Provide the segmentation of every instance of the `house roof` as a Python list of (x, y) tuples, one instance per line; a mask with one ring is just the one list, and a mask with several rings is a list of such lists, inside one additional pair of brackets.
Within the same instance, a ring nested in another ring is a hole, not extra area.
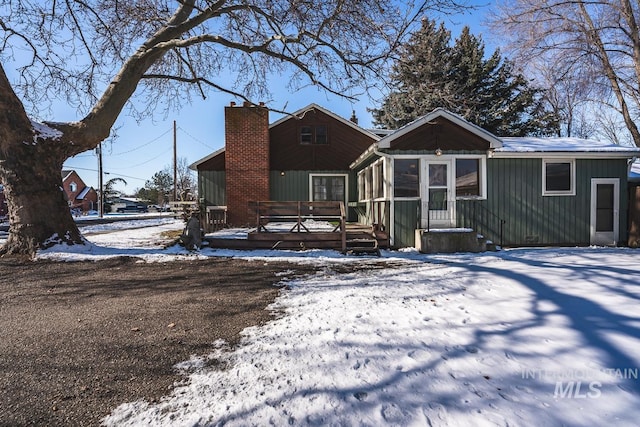
[(189, 169), (193, 170), (197, 170), (197, 167), (201, 164), (224, 152), (225, 148), (223, 147), (200, 159), (190, 165), (189, 164)]
[(62, 176), (62, 181), (65, 181), (71, 174), (75, 172), (74, 170), (62, 170), (61, 174)]
[(550, 154), (554, 156), (561, 156), (576, 157), (579, 153), (579, 157), (622, 157), (626, 158), (640, 156), (640, 148), (636, 147), (619, 145), (608, 142), (594, 140), (563, 137), (565, 138), (515, 137), (502, 137), (502, 148), (496, 148), (494, 155), (498, 157), (521, 157), (538, 156), (542, 153)]
[(76, 197), (77, 200), (81, 200), (85, 198), (87, 195), (92, 189), (92, 187), (88, 187), (88, 186), (84, 188)]
[(435, 120), (439, 118), (443, 118), (455, 124), (480, 138), (489, 142), (489, 147), (494, 149), (502, 146), (502, 140), (484, 129), (474, 124), (467, 121), (463, 117), (442, 108), (438, 108), (398, 129), (394, 132), (378, 141), (378, 146), (380, 149), (391, 148), (391, 143), (396, 140), (424, 125), (430, 124)]
[(313, 110), (317, 110), (354, 129), (362, 133), (375, 140), (381, 139), (379, 138), (381, 137), (372, 131), (363, 128), (352, 121), (342, 117), (319, 105), (314, 103), (312, 103), (290, 114), (285, 116), (269, 125), (270, 129), (288, 120), (299, 118), (308, 112)]
[[(376, 133), (378, 131), (373, 131), (362, 128), (355, 123), (336, 114), (312, 102), (311, 104), (283, 117), (269, 125), (269, 130), (289, 120), (303, 117), (308, 111), (317, 110), (354, 129), (375, 140), (379, 140), (381, 136)], [(225, 146), (207, 156), (196, 161), (188, 167), (192, 170), (196, 170), (199, 165), (219, 155), (225, 151)]]

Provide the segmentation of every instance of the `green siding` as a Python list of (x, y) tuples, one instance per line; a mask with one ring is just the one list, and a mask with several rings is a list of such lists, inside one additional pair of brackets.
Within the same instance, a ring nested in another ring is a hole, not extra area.
[[(457, 225), (472, 226), (476, 221), (478, 230), (499, 243), (499, 219), (505, 219), (503, 241), (504, 245), (520, 246), (525, 245), (588, 245), (590, 238), (590, 212), (591, 178), (620, 178), (620, 241), (624, 240), (626, 233), (626, 159), (605, 160), (593, 159), (576, 159), (576, 196), (542, 196), (542, 159), (490, 159), (487, 164), (488, 196), (486, 201), (458, 203), (458, 217), (463, 223)], [(474, 202), (476, 215), (481, 212), (482, 217), (471, 218)]]
[(415, 238), (415, 231), (418, 226), (418, 211), (420, 203), (416, 200), (411, 200), (409, 201), (395, 201), (394, 220), (394, 237), (393, 246), (398, 248), (405, 247), (410, 247), (414, 246)]
[(204, 199), (205, 205), (213, 205), (222, 206), (226, 205), (226, 173), (223, 171), (198, 171), (198, 181), (199, 197)]
[[(456, 226), (472, 228), (496, 243), (500, 243), (506, 246), (589, 245), (590, 239), (591, 178), (616, 178), (620, 179), (619, 242), (625, 242), (627, 237), (627, 161), (623, 159), (576, 159), (576, 196), (542, 196), (542, 159), (495, 158), (487, 160), (487, 200), (457, 200), (456, 205)], [(414, 231), (418, 218), (418, 201), (395, 201), (394, 247), (414, 246)]]
[[(357, 195), (357, 181), (354, 173), (347, 171), (297, 171), (285, 171), (283, 175), (280, 171), (270, 171), (270, 198), (274, 201), (306, 201), (310, 200), (309, 187), (311, 174), (323, 174), (348, 175), (348, 202), (356, 201)], [(355, 209), (348, 209), (347, 218), (350, 222), (357, 220), (357, 214)]]
[(283, 176), (280, 171), (270, 171), (270, 198), (274, 201), (309, 201), (309, 171), (285, 171)]

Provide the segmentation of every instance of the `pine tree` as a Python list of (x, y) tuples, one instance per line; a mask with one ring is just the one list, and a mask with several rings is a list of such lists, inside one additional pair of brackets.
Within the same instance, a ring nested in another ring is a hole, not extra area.
[(498, 49), (486, 60), (483, 40), (471, 34), (467, 26), (451, 47), (451, 34), (442, 23), (437, 25), (435, 21), (424, 19), (420, 30), (413, 34), (400, 53), (400, 59), (394, 64), (391, 76), (392, 90), (384, 100), (381, 108), (372, 110), (375, 125), (382, 127), (398, 128), (439, 107), (453, 112), (497, 135), (510, 136), (540, 135), (555, 134), (557, 127), (557, 118), (543, 107), (540, 90), (532, 87), (522, 74), (516, 72), (512, 63), (503, 59)]

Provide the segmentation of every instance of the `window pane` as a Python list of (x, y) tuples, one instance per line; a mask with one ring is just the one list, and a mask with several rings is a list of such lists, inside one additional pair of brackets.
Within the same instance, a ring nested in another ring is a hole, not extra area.
[(613, 231), (614, 227), (614, 184), (598, 184), (596, 191), (596, 231), (600, 232), (605, 231)]
[(327, 126), (323, 125), (318, 125), (320, 126), (316, 126), (316, 130), (315, 141), (316, 144), (327, 144), (328, 140), (327, 139)]
[(564, 191), (568, 192), (571, 191), (571, 163), (546, 163), (546, 191)]
[(418, 159), (394, 159), (394, 193), (395, 197), (419, 197), (419, 163)]
[(345, 178), (341, 176), (323, 176), (321, 177), (313, 177), (313, 201), (345, 201)]
[(383, 163), (377, 163), (375, 166), (375, 181), (374, 198), (384, 198), (384, 178), (383, 173), (384, 169), (383, 167)]
[(443, 164), (429, 164), (429, 186), (447, 186), (447, 165)]
[(447, 189), (429, 189), (429, 210), (447, 210)]
[(477, 159), (456, 159), (456, 196), (460, 197), (469, 196), (480, 196), (479, 164), (481, 160)]
[(358, 200), (364, 200), (366, 199), (365, 188), (365, 174), (363, 173), (359, 173), (358, 176)]
[(313, 135), (312, 134), (312, 128), (309, 126), (302, 126), (300, 129), (300, 142), (303, 144), (311, 144)]

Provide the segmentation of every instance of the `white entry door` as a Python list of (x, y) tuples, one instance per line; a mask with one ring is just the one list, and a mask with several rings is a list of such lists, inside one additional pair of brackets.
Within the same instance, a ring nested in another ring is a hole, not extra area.
[(591, 180), (591, 198), (590, 243), (594, 245), (616, 245), (619, 239), (619, 179), (615, 178), (595, 178)]
[(422, 228), (443, 228), (455, 226), (455, 202), (453, 196), (453, 184), (451, 162), (447, 161), (423, 161), (421, 193), (422, 205), (421, 213), (422, 211), (421, 224)]

